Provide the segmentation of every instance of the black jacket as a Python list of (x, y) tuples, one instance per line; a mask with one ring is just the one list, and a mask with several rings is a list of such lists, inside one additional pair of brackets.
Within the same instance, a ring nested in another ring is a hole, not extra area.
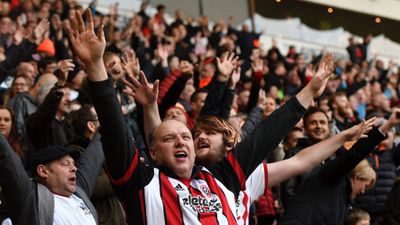
[(74, 135), (72, 127), (65, 119), (59, 120), (56, 119), (56, 113), (61, 100), (63, 96), (63, 92), (59, 91), (57, 87), (54, 87), (49, 93), (44, 100), (36, 112), (29, 116), (26, 122), (26, 127), (28, 139), (35, 149), (40, 149), (50, 145), (66, 146)]
[(282, 225), (302, 224), (307, 225), (340, 225), (344, 223), (346, 213), (349, 203), (349, 197), (352, 190), (348, 175), (355, 166), (371, 152), (376, 145), (386, 138), (377, 128), (368, 133), (368, 138), (361, 139), (348, 151), (332, 160), (328, 161), (323, 165), (312, 170), (308, 176), (300, 186), (285, 211), (280, 223)]

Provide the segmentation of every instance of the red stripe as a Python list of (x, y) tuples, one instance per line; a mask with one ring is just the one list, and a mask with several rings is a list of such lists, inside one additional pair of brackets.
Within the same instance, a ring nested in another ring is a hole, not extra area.
[(249, 202), (249, 197), (246, 191), (242, 192), (244, 193), (243, 202), (242, 200), (242, 205), (244, 205), (245, 209), (245, 211), (242, 217), (244, 218), (242, 218), (243, 220), (245, 225), (249, 224), (248, 223), (248, 218), (250, 205)]
[(264, 189), (264, 195), (268, 194), (267, 193), (268, 187), (269, 189), (268, 184), (268, 168), (266, 163), (265, 162), (261, 163), (263, 164), (264, 172), (264, 177), (265, 175), (264, 180), (265, 178), (264, 182), (265, 180)]
[(129, 181), (132, 176), (132, 175), (136, 168), (137, 167), (139, 155), (137, 150), (136, 148), (136, 152), (134, 156), (134, 157), (130, 166), (122, 178), (114, 180), (111, 176), (109, 176), (112, 183), (116, 184), (114, 185), (119, 185), (119, 186), (124, 184), (128, 181)]
[(179, 204), (179, 198), (176, 192), (176, 191), (170, 182), (168, 177), (161, 173), (160, 174), (160, 178), (161, 196), (163, 200), (164, 211), (164, 215), (166, 222), (167, 225), (182, 225), (183, 223), (182, 218), (182, 213)]
[(142, 188), (139, 192), (139, 197), (141, 210), (142, 212), (143, 224), (147, 224), (146, 213), (145, 204), (144, 197), (144, 193)]
[(221, 201), (223, 213), (226, 217), (228, 221), (228, 224), (237, 224), (235, 217), (236, 217), (232, 212), (229, 205), (224, 192), (223, 192), (219, 186), (216, 182), (212, 175), (204, 171), (201, 171), (198, 176), (201, 179), (205, 180), (207, 183), (212, 193), (214, 193), (219, 196), (220, 201)]
[(228, 154), (227, 158), (228, 160), (231, 164), (237, 175), (239, 179), (241, 190), (245, 190), (245, 186), (246, 178), (242, 169), (239, 163), (236, 159), (233, 153), (230, 151)]

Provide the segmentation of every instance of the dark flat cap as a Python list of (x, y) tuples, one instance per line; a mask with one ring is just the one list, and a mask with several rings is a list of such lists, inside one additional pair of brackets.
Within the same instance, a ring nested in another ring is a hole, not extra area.
[(28, 165), (30, 170), (35, 173), (36, 169), (37, 166), (41, 164), (45, 164), (54, 160), (56, 160), (66, 155), (70, 155), (76, 162), (79, 158), (80, 154), (79, 150), (71, 148), (67, 148), (59, 146), (48, 146), (38, 151), (29, 154), (28, 159)]

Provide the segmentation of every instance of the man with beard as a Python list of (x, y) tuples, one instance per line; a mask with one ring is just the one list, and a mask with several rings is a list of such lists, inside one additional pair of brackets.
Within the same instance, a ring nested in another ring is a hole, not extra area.
[(351, 107), (351, 105), (347, 97), (345, 92), (337, 92), (331, 96), (330, 102), (330, 106), (333, 112), (333, 116), (332, 118), (335, 123), (334, 131), (337, 133), (346, 129), (347, 129), (358, 122)]

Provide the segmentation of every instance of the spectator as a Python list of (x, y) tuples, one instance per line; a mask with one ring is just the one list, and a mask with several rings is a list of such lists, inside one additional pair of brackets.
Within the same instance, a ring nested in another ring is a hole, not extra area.
[[(96, 187), (94, 187), (93, 194), (91, 198), (91, 201), (96, 209), (98, 216), (98, 224), (105, 225), (125, 225), (124, 217), (124, 213), (121, 205), (114, 193), (111, 186), (111, 183), (105, 171), (105, 166), (104, 164), (97, 179)], [(92, 105), (83, 105), (80, 109), (74, 112), (72, 116), (72, 124), (76, 133), (76, 135), (69, 144), (69, 147), (76, 149), (82, 154), (93, 139), (100, 125), (98, 119), (97, 115)]]
[(50, 74), (41, 75), (37, 82), (35, 83), (29, 91), (18, 95), (9, 102), (9, 105), (15, 114), (15, 126), (18, 133), (22, 138), (26, 139), (27, 137), (25, 123), (28, 117), (36, 111), (40, 102), (42, 101), (52, 87), (57, 81), (57, 79), (54, 75)]
[(332, 110), (332, 118), (335, 123), (335, 127), (334, 129), (336, 133), (348, 128), (357, 123), (354, 113), (352, 109), (349, 101), (345, 93), (343, 92), (338, 92), (331, 96), (331, 97), (329, 105)]
[(1, 177), (0, 182), (10, 213), (10, 217), (13, 224), (60, 224), (64, 223), (69, 224), (97, 224), (97, 216), (94, 208), (88, 199), (91, 195), (101, 163), (104, 157), (99, 149), (101, 149), (101, 144), (99, 139), (94, 140), (82, 156), (79, 163), (75, 166), (75, 162), (79, 157), (79, 152), (66, 148), (54, 146), (50, 146), (42, 149), (29, 157), (30, 167), (35, 175), (36, 181), (31, 180), (25, 171), (21, 161), (7, 142), (3, 135), (0, 135), (0, 144), (1, 158), (0, 169)]
[(367, 190), (365, 194), (355, 199), (355, 206), (362, 209), (366, 210), (370, 214), (371, 218), (371, 224), (382, 224), (383, 217), (387, 200), (387, 197), (395, 181), (396, 177), (397, 168), (400, 164), (400, 146), (394, 146), (394, 140), (395, 132), (391, 129), (387, 134), (387, 138), (379, 144), (378, 148), (374, 149), (367, 159), (374, 169), (376, 171), (378, 179), (374, 187), (368, 190)]
[(399, 124), (400, 120), (395, 117), (396, 112), (400, 112), (400, 110), (396, 110), (392, 114), (389, 120), (378, 128), (375, 128), (368, 133), (368, 138), (360, 139), (350, 150), (339, 156), (314, 169), (310, 173), (298, 189), (295, 196), (289, 203), (281, 220), (280, 224), (284, 225), (289, 224), (319, 224), (323, 221), (327, 224), (343, 224), (345, 220), (345, 215), (348, 209), (349, 199), (353, 199), (359, 194), (363, 193), (367, 187), (371, 187), (376, 182), (376, 173), (366, 160), (362, 161), (373, 149), (375, 146), (385, 138), (384, 134), (390, 130), (393, 126)]
[(370, 218), (369, 214), (365, 211), (360, 209), (355, 208), (350, 210), (346, 217), (345, 225), (370, 225)]

